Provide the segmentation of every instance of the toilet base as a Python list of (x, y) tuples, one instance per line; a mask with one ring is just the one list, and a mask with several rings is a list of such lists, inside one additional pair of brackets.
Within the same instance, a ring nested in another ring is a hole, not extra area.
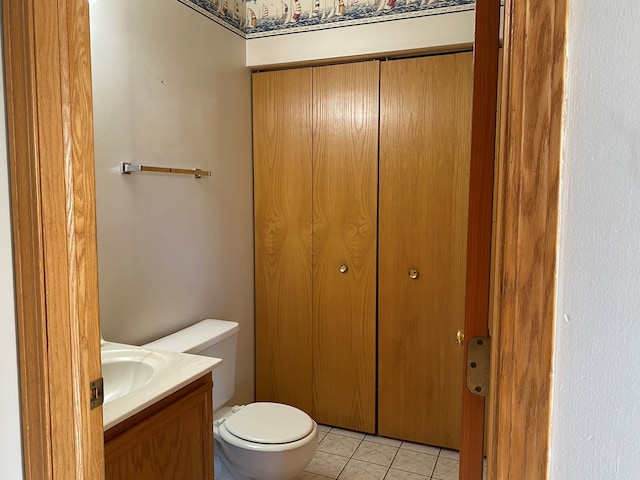
[(228, 464), (224, 457), (216, 453), (221, 451), (218, 442), (214, 440), (214, 480), (252, 480), (248, 477), (247, 477), (236, 471), (231, 467)]

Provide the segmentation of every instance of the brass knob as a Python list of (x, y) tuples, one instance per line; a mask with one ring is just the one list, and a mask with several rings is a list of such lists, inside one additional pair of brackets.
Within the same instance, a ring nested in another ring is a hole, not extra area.
[(348, 270), (348, 266), (345, 264), (341, 264), (340, 263), (339, 268), (340, 273), (346, 273)]
[(419, 272), (415, 269), (410, 269), (409, 272), (409, 277), (412, 279), (417, 279), (419, 275)]
[(457, 345), (462, 346), (464, 343), (464, 330), (458, 330), (456, 334), (456, 343)]

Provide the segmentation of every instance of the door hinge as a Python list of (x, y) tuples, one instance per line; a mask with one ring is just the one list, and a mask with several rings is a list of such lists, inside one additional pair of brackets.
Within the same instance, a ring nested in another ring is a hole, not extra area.
[(102, 405), (104, 401), (104, 395), (103, 378), (102, 377), (90, 382), (90, 409), (94, 409)]
[(487, 396), (489, 392), (490, 372), (490, 337), (472, 337), (468, 343), (466, 373), (467, 371), (466, 380), (467, 389), (472, 393), (479, 396)]

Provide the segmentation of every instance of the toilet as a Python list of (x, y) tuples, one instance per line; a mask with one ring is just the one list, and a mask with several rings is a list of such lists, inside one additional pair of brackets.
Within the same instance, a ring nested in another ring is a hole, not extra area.
[(306, 413), (289, 405), (267, 402), (257, 402), (229, 408), (225, 406), (234, 394), (237, 341), (239, 326), (236, 322), (208, 319), (145, 345), (149, 348), (221, 358), (223, 363), (213, 371), (214, 459), (215, 480), (290, 480), (303, 471), (315, 454), (318, 441), (318, 426)]

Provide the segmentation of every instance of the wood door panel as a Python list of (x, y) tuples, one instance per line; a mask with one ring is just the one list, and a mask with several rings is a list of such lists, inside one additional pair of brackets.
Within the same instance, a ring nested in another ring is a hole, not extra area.
[(256, 399), (276, 401), (293, 405), (311, 414), (311, 334), (312, 302), (311, 281), (312, 277), (311, 244), (312, 106), (311, 102), (312, 80), (312, 69), (297, 69), (253, 74), (254, 183), (255, 225), (256, 371)]
[[(376, 380), (376, 248), (378, 105), (379, 62), (366, 62), (314, 68), (313, 193), (313, 380), (314, 417), (320, 422), (366, 432), (375, 432)], [(342, 263), (348, 267), (344, 274), (338, 269)]]
[[(467, 209), (468, 199), (471, 97), (472, 91), (472, 53), (455, 54), (384, 62), (381, 69), (379, 243), (378, 327), (379, 343), (379, 434), (459, 449), (463, 350), (455, 344), (455, 333), (464, 326)], [(416, 280), (409, 277), (410, 268), (419, 271)]]

